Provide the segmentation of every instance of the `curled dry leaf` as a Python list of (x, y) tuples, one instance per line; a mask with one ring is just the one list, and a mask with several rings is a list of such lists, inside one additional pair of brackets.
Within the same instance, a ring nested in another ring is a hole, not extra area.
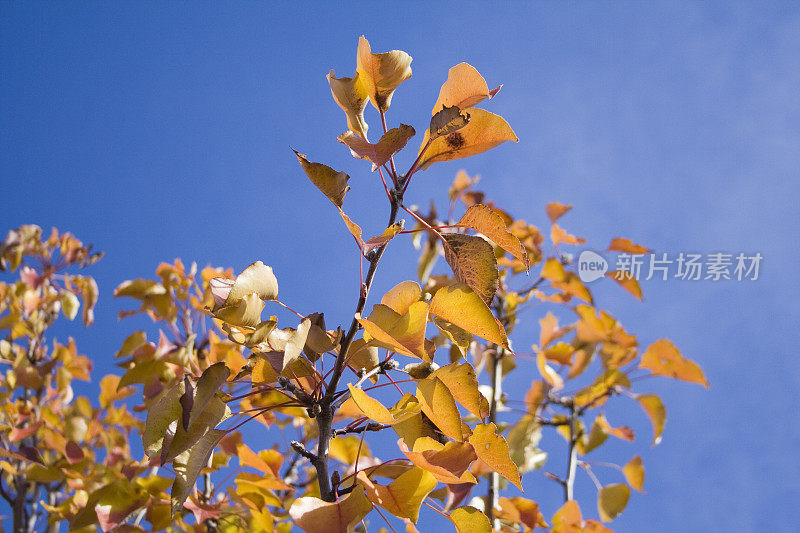
[(350, 187), (346, 184), (350, 178), (349, 175), (343, 172), (339, 172), (324, 164), (308, 161), (307, 156), (298, 152), (293, 149), (304, 171), (315, 186), (317, 186), (334, 205), (341, 209), (346, 194)]
[(398, 127), (391, 129), (384, 134), (377, 143), (373, 144), (361, 137), (351, 132), (346, 132), (339, 136), (336, 140), (349, 147), (354, 158), (364, 159), (373, 163), (372, 170), (374, 172), (379, 167), (388, 162), (392, 156), (404, 148), (410, 138), (415, 135), (415, 131), (413, 127), (403, 124)]
[(330, 71), (326, 77), (330, 85), (332, 95), (335, 101), (342, 109), (346, 113), (348, 129), (366, 139), (367, 135), (368, 126), (364, 118), (364, 111), (366, 107), (368, 99), (367, 90), (363, 83), (360, 83), (358, 71), (352, 78), (345, 77), (341, 78), (336, 78), (334, 69)]
[(518, 238), (508, 231), (504, 218), (491, 207), (483, 204), (477, 204), (468, 208), (466, 212), (456, 225), (462, 227), (470, 228), (483, 234), (498, 246), (524, 263), (527, 268), (529, 264), (526, 250)]
[(403, 51), (395, 50), (383, 53), (372, 53), (370, 44), (366, 38), (362, 35), (359, 40), (357, 52), (357, 70), (359, 77), (359, 82), (362, 83), (369, 98), (374, 107), (380, 111), (384, 112), (389, 109), (394, 91), (403, 82), (412, 76), (411, 63), (412, 57)]
[(469, 123), (470, 117), (469, 113), (463, 112), (456, 106), (447, 107), (445, 105), (441, 110), (434, 114), (431, 119), (429, 129), (427, 133), (428, 140), (431, 141), (443, 136), (451, 134), (459, 130), (464, 127)]

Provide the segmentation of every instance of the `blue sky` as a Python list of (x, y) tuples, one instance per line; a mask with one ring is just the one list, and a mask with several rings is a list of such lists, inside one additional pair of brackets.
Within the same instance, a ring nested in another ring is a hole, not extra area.
[[(375, 50), (404, 49), (414, 57), (414, 76), (395, 93), (389, 124), (409, 123), (422, 132), (448, 68), (463, 60), (474, 64), (492, 86), (503, 83), (503, 91), (484, 107), (508, 119), (521, 141), (468, 160), (435, 165), (415, 178), (407, 198), (424, 206), (433, 197), (443, 205), (447, 187), (458, 168), (482, 176), (481, 186), (501, 207), (544, 228), (544, 204), (554, 200), (576, 206), (563, 225), (602, 249), (611, 237), (625, 236), (661, 252), (760, 252), (764, 257), (760, 279), (754, 282), (645, 281), (643, 305), (605, 281), (593, 285), (602, 306), (611, 310), (644, 344), (666, 336), (704, 368), (712, 388), (653, 381), (646, 390), (661, 393), (670, 415), (662, 445), (647, 447), (648, 425), (638, 409), (621, 409), (618, 414), (644, 437), (639, 443), (612, 445), (608, 454), (623, 461), (639, 452), (647, 468), (646, 495), (634, 495), (626, 512), (613, 524), (616, 532), (789, 531), (800, 494), (800, 427), (796, 422), (800, 368), (796, 352), (800, 306), (796, 280), (800, 144), (800, 10), (791, 3), (528, 3), (439, 5), (367, 2), (345, 6), (237, 3), (223, 5), (164, 3), (2, 4), (0, 10), (0, 231), (28, 223), (69, 230), (107, 255), (92, 271), (102, 288), (96, 327), (65, 329), (96, 362), (96, 376), (113, 370), (112, 355), (124, 337), (145, 321), (117, 322), (112, 290), (122, 280), (151, 275), (159, 261), (182, 260), (241, 268), (258, 259), (275, 267), (283, 300), (307, 312), (324, 310), (329, 324), (350, 322), (358, 277), (351, 241), (334, 210), (304, 176), (288, 146), (351, 174), (348, 212), (369, 234), (379, 232), (385, 217), (379, 180), (334, 140), (346, 127), (323, 76), (333, 67), (342, 76), (354, 71), (357, 36), (366, 34)], [(392, 245), (376, 281), (375, 295), (413, 274), (414, 252), (406, 242)], [(540, 502), (548, 518), (559, 505), (557, 487), (536, 473), (525, 479), (526, 495)], [(539, 333), (534, 311), (514, 339), (518, 346), (529, 347)], [(577, 488), (589, 516), (595, 516), (591, 482), (582, 475)], [(536, 370), (531, 366), (511, 389), (521, 395)], [(558, 437), (551, 436), (555, 472), (563, 470)], [(602, 472), (604, 482), (617, 481), (612, 473)]]

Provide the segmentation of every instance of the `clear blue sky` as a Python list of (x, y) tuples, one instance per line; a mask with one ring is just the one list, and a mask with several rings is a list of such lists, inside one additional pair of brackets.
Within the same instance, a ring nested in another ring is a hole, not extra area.
[[(344, 116), (332, 101), (324, 75), (333, 67), (340, 76), (353, 73), (357, 36), (365, 33), (377, 52), (399, 47), (413, 55), (414, 76), (396, 92), (388, 121), (410, 123), (421, 132), (449, 67), (463, 60), (476, 66), (491, 85), (505, 84), (499, 96), (485, 107), (508, 118), (521, 141), (462, 162), (438, 164), (415, 179), (409, 197), (416, 204), (444, 198), (448, 184), (459, 167), (483, 176), (481, 187), (511, 213), (545, 227), (544, 204), (555, 200), (576, 206), (563, 225), (601, 247), (620, 234), (662, 252), (760, 252), (765, 259), (757, 282), (646, 282), (644, 305), (602, 280), (595, 286), (599, 300), (646, 343), (667, 336), (704, 368), (712, 389), (662, 382), (647, 386), (664, 397), (670, 419), (661, 446), (648, 448), (649, 425), (636, 406), (614, 415), (635, 427), (642, 441), (611, 445), (607, 457), (624, 461), (639, 452), (647, 468), (646, 495), (635, 494), (614, 527), (619, 532), (793, 531), (800, 494), (800, 426), (797, 421), (800, 381), (797, 246), (800, 154), (800, 9), (790, 3), (532, 3), (439, 5), (367, 2), (346, 7), (285, 3), (278, 7), (249, 3), (88, 3), (2, 3), (0, 15), (0, 230), (28, 223), (69, 230), (107, 254), (92, 270), (102, 289), (95, 328), (66, 330), (96, 362), (96, 376), (113, 370), (112, 355), (126, 335), (145, 321), (117, 322), (113, 288), (122, 280), (151, 275), (159, 262), (177, 257), (241, 269), (258, 258), (273, 266), (281, 284), (282, 299), (306, 312), (325, 310), (329, 325), (350, 320), (358, 277), (350, 239), (330, 203), (305, 179), (288, 145), (351, 174), (348, 210), (369, 234), (380, 230), (384, 218), (379, 181), (334, 140), (344, 129)], [(377, 279), (376, 292), (413, 276), (411, 246), (393, 243)], [(526, 477), (527, 496), (540, 502), (548, 518), (558, 506), (558, 490), (538, 473)], [(516, 346), (529, 347), (539, 333), (535, 314), (515, 337)], [(581, 475), (577, 489), (589, 516), (595, 516), (591, 481)], [(551, 435), (553, 471), (564, 470), (558, 437)], [(521, 394), (536, 369), (528, 369), (511, 392)], [(600, 472), (604, 482), (616, 481), (613, 472)]]

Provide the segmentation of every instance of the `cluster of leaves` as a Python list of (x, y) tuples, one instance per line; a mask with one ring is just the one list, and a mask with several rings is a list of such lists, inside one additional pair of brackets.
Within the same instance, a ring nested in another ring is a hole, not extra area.
[[(32, 310), (44, 305), (41, 316), (76, 313), (75, 291), (85, 298), (84, 318), (89, 323), (94, 283), (54, 273), (52, 257), (38, 249), (45, 246), (32, 228), (9, 236), (2, 259), (16, 269), (26, 254), (47, 257), (35, 275), (23, 268), (20, 283), (5, 290), (0, 325), (12, 331), (3, 345), (3, 361), (14, 366), (5, 381), (17, 408), (8, 409), (8, 439), (19, 444), (2, 462), (7, 487), (25, 491), (40, 468), (62, 477), (41, 481), (44, 490), (63, 479), (76, 492), (48, 504), (52, 520), (69, 519), (76, 529), (96, 522), (103, 529), (141, 530), (146, 520), (150, 530), (290, 531), (295, 525), (308, 533), (365, 531), (369, 522), (382, 520), (393, 530), (391, 515), (414, 532), (423, 506), (449, 519), (457, 532), (526, 531), (544, 527), (556, 532), (599, 532), (626, 507), (631, 488), (642, 490), (645, 473), (638, 455), (619, 469), (625, 481), (602, 486), (585, 456), (602, 446), (609, 436), (633, 441), (632, 430), (610, 424), (604, 409), (617, 396), (638, 401), (651, 419), (658, 443), (667, 415), (658, 396), (633, 391), (633, 384), (651, 376), (666, 376), (707, 385), (701, 370), (664, 339), (640, 351), (637, 339), (597, 303), (578, 276), (572, 256), (561, 248), (586, 244), (557, 223), (571, 206), (549, 203), (551, 249), (544, 252), (545, 236), (535, 227), (499, 208), (474, 187), (478, 181), (461, 170), (450, 187), (447, 219), (440, 222), (434, 203), (427, 214), (404, 202), (412, 177), (436, 163), (474, 156), (517, 137), (504, 119), (476, 106), (498, 95), (472, 65), (462, 63), (451, 68), (432, 110), (428, 127), (406, 173), (398, 172), (395, 159), (417, 132), (408, 124), (388, 129), (386, 118), (395, 90), (411, 76), (411, 56), (399, 50), (375, 54), (364, 36), (359, 40), (354, 77), (327, 76), (333, 98), (345, 113), (348, 130), (336, 139), (377, 171), (389, 204), (386, 228), (369, 239), (343, 208), (350, 175), (294, 152), (306, 176), (332, 202), (355, 242), (362, 278), (352, 322), (329, 329), (321, 312), (302, 314), (278, 299), (278, 281), (271, 267), (257, 260), (237, 275), (219, 268), (187, 268), (179, 261), (158, 266), (155, 279), (128, 280), (115, 289), (115, 296), (136, 299), (140, 308), (120, 315), (145, 314), (158, 325), (157, 339), (140, 330), (127, 337), (118, 353), (123, 376), (103, 379), (100, 409), (73, 398), (61, 370), (74, 377), (88, 376), (87, 361), (76, 356), (74, 346), (53, 349), (49, 368), (38, 329), (27, 330)], [(531, 498), (500, 496), (510, 482), (521, 492), (525, 474), (542, 468), (548, 457), (538, 446), (547, 427), (567, 440), (567, 472), (546, 474), (563, 488), (565, 504), (548, 520)], [(367, 311), (367, 299), (382, 255), (403, 234), (421, 251), (416, 280), (398, 283)], [(516, 349), (510, 336), (535, 302), (552, 309), (539, 320), (540, 340), (529, 352)], [(587, 473), (598, 487), (598, 520), (584, 519), (572, 491), (578, 468)], [(503, 378), (527, 361), (538, 375), (522, 401), (503, 394)], [(240, 428), (254, 419), (267, 428), (269, 447), (255, 451), (245, 444)], [(147, 414), (143, 424), (112, 402), (132, 394), (132, 386), (141, 388), (141, 403), (132, 409)], [(371, 453), (368, 436), (396, 440), (397, 456), (382, 460)], [(60, 255), (80, 264), (93, 261), (89, 251), (64, 236)], [(146, 458), (133, 462), (127, 447), (126, 432), (139, 428)], [(371, 144), (365, 114), (369, 102), (377, 110), (384, 134)], [(59, 439), (46, 435), (78, 416), (95, 430), (79, 436), (65, 426)], [(609, 249), (633, 254), (648, 251), (624, 239), (614, 239)], [(641, 299), (638, 283), (622, 278), (622, 287)], [(51, 458), (34, 454), (38, 439), (45, 439)], [(48, 409), (57, 411), (55, 424), (40, 422)], [(439, 256), (450, 268), (434, 275)], [(401, 211), (413, 219), (414, 227), (406, 230)], [(479, 495), (476, 489), (484, 478), (489, 490)], [(172, 468), (171, 480), (157, 473)], [(560, 316), (575, 317), (561, 326)]]

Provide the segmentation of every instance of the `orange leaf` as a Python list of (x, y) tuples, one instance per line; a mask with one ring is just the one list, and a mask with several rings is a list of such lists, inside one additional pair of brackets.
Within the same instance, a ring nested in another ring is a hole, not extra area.
[(640, 301), (643, 299), (641, 286), (635, 278), (631, 277), (625, 273), (620, 273), (620, 271), (610, 271), (605, 274), (605, 276), (615, 281), (623, 288), (629, 292)]
[(644, 254), (649, 252), (650, 250), (643, 246), (632, 243), (629, 239), (621, 238), (614, 238), (611, 242), (607, 250), (608, 251), (617, 251), (630, 254)]
[(500, 89), (502, 85), (490, 91), (485, 80), (472, 65), (463, 62), (449, 69), (448, 78), (442, 86), (437, 100), (432, 110), (432, 116), (444, 107), (456, 106), (462, 110), (472, 107), (484, 100), (493, 97)]
[(389, 161), (392, 156), (401, 150), (407, 143), (409, 139), (415, 135), (415, 131), (413, 127), (407, 125), (401, 124), (398, 128), (394, 128), (388, 131), (382, 136), (378, 142), (374, 144), (370, 143), (362, 137), (349, 131), (344, 133), (336, 139), (350, 148), (353, 157), (367, 160), (373, 163), (372, 171), (374, 172), (377, 168)]
[(466, 442), (450, 441), (444, 445), (429, 437), (420, 437), (414, 442), (413, 451), (408, 449), (403, 439), (398, 439), (398, 445), (400, 449), (415, 465), (429, 472), (440, 482), (448, 484), (477, 483), (475, 478), (468, 470), (470, 465), (477, 457), (472, 446)]
[(708, 388), (708, 383), (699, 366), (690, 360), (683, 358), (677, 348), (668, 339), (660, 339), (650, 345), (642, 356), (639, 367), (649, 369), (653, 375), (665, 376), (700, 384)]
[(522, 245), (519, 239), (509, 232), (504, 219), (495, 210), (488, 206), (483, 204), (470, 206), (456, 225), (462, 227), (467, 227), (481, 233), (487, 237), (498, 246), (524, 263), (527, 267), (529, 264), (526, 250)]
[(293, 522), (307, 533), (351, 533), (372, 508), (372, 504), (366, 496), (364, 488), (358, 484), (353, 491), (334, 502), (326, 502), (316, 497), (302, 497), (294, 501), (289, 510)]
[(546, 212), (548, 216), (552, 223), (555, 223), (556, 221), (570, 210), (572, 209), (572, 205), (567, 205), (556, 202), (551, 202), (546, 205)]
[(411, 64), (412, 60), (411, 56), (402, 51), (396, 50), (378, 54), (372, 53), (370, 44), (366, 38), (362, 35), (359, 40), (357, 52), (357, 71), (359, 75), (359, 82), (362, 83), (373, 106), (380, 111), (385, 111), (390, 107), (393, 94), (396, 88), (403, 82), (412, 76)]
[(372, 338), (372, 343), (402, 354), (426, 360), (430, 359), (425, 346), (425, 332), (429, 309), (427, 302), (418, 301), (409, 306), (407, 313), (400, 315), (386, 305), (380, 304), (375, 305), (371, 314), (366, 319), (358, 318), (359, 322), (365, 329), (365, 341), (369, 342)]

